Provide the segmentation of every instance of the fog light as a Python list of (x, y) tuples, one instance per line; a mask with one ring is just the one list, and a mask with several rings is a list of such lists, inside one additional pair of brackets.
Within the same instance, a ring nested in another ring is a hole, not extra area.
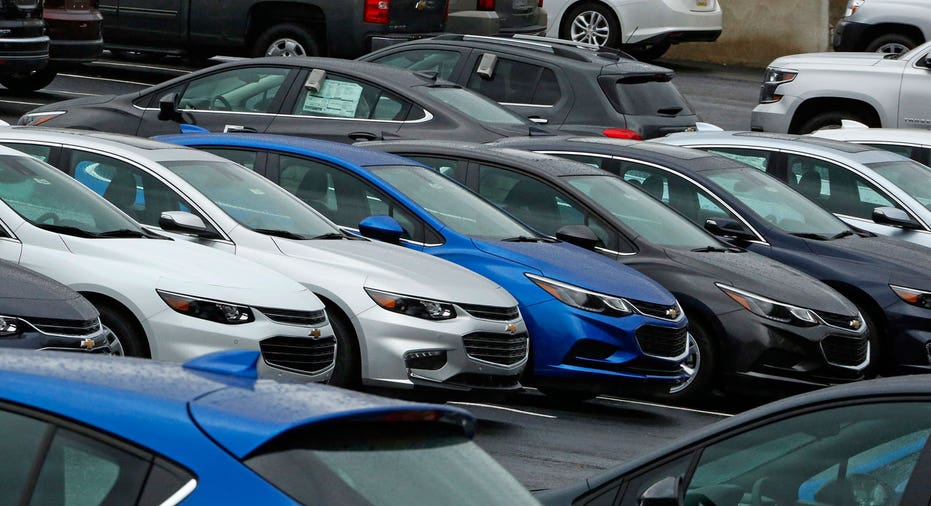
[(429, 350), (425, 351), (419, 351), (409, 352), (404, 355), (405, 366), (410, 369), (437, 370), (443, 367), (447, 361), (447, 354), (445, 350)]

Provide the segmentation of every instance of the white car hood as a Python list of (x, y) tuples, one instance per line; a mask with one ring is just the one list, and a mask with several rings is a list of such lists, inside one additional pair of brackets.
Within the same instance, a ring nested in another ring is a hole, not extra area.
[(777, 58), (768, 66), (775, 67), (793, 69), (797, 66), (807, 66), (820, 67), (836, 65), (846, 67), (858, 66), (869, 67), (877, 65), (884, 60), (884, 53), (864, 52), (825, 52), (821, 53), (811, 53), (791, 55)]
[(62, 235), (62, 240), (73, 254), (85, 257), (79, 264), (88, 269), (96, 269), (118, 274), (125, 279), (133, 279), (139, 283), (150, 283), (156, 288), (188, 295), (253, 306), (300, 310), (316, 310), (324, 308), (322, 303), (302, 285), (258, 264), (221, 251), (183, 241), (147, 239), (88, 239)]
[(329, 269), (344, 270), (347, 283), (355, 276), (363, 286), (403, 294), (451, 302), (505, 307), (516, 306), (517, 302), (506, 290), (481, 275), (440, 258), (401, 247), (372, 241), (336, 240), (298, 241), (280, 238), (273, 238), (283, 254), (291, 257), (305, 259)]

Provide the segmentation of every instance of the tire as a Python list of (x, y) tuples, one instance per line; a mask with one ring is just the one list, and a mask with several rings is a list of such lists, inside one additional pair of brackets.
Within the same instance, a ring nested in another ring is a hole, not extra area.
[(799, 134), (807, 134), (823, 128), (840, 128), (842, 120), (852, 120), (872, 126), (869, 120), (853, 112), (845, 111), (829, 111), (816, 114), (803, 123), (797, 132), (792, 132)]
[(345, 388), (358, 388), (361, 384), (361, 359), (358, 342), (355, 334), (348, 323), (344, 318), (329, 302), (326, 306), (328, 318), (333, 329), (337, 344), (336, 363), (331, 377), (328, 384)]
[(272, 56), (316, 56), (320, 54), (319, 47), (312, 34), (300, 25), (292, 23), (275, 24), (265, 30), (256, 40), (251, 54), (255, 57)]
[(620, 24), (614, 11), (604, 4), (592, 2), (585, 2), (574, 7), (566, 15), (560, 29), (560, 38), (615, 48), (619, 47), (620, 37)]
[(695, 371), (685, 383), (671, 387), (668, 392), (657, 393), (653, 395), (656, 399), (671, 403), (694, 402), (708, 397), (712, 392), (715, 385), (718, 358), (716, 348), (709, 335), (702, 325), (690, 320), (689, 329), (690, 337), (690, 354), (686, 361), (686, 365), (691, 367)]
[(859, 304), (855, 304), (861, 316), (863, 322), (869, 331), (870, 355), (870, 364), (863, 373), (867, 379), (873, 378), (886, 372), (887, 366), (885, 363), (889, 352), (883, 348), (882, 343), (885, 332), (883, 328), (877, 326), (876, 321), (871, 315), (868, 310)]
[(144, 358), (151, 358), (151, 354), (147, 338), (134, 319), (123, 311), (106, 304), (94, 304), (100, 314), (102, 324), (109, 328), (121, 345), (125, 356)]
[(874, 39), (865, 47), (865, 51), (872, 52), (879, 52), (887, 54), (901, 54), (919, 45), (919, 42), (907, 35), (898, 33), (889, 33), (878, 36)]
[(549, 398), (558, 401), (565, 403), (573, 404), (591, 400), (598, 396), (600, 392), (582, 389), (576, 390), (550, 386), (538, 386), (537, 389)]
[(57, 75), (57, 71), (46, 67), (43, 69), (31, 72), (6, 75), (0, 76), (0, 84), (13, 92), (22, 93), (35, 91), (43, 88), (49, 85)]
[(659, 58), (668, 51), (671, 45), (668, 41), (664, 41), (658, 43), (640, 46), (635, 46), (624, 48), (625, 51), (632, 56), (641, 61), (651, 61)]

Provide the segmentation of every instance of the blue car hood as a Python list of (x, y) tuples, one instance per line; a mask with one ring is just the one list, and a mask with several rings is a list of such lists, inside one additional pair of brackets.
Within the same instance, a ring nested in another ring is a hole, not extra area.
[(472, 241), (476, 248), (486, 253), (524, 265), (539, 272), (542, 276), (584, 288), (588, 290), (645, 302), (668, 305), (675, 304), (675, 298), (671, 293), (652, 279), (625, 265), (597, 254), (567, 243), (485, 241), (474, 239)]
[(928, 274), (928, 268), (931, 264), (931, 249), (912, 243), (882, 236), (874, 237), (853, 237), (831, 241), (806, 241), (814, 253), (822, 255), (828, 255), (859, 263), (873, 271), (888, 272), (889, 282), (923, 290), (931, 290), (931, 278)]

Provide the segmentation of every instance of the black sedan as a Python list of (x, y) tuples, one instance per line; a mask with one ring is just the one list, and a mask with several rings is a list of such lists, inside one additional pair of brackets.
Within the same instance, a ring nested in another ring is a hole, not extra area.
[(675, 400), (699, 396), (717, 387), (769, 395), (861, 379), (868, 364), (869, 331), (862, 324), (857, 308), (831, 288), (796, 270), (762, 256), (723, 243), (699, 227), (620, 178), (593, 167), (560, 158), (523, 151), (462, 143), (430, 141), (402, 141), (361, 144), (367, 147), (410, 157), (448, 174), (544, 234), (586, 246), (585, 234), (593, 233), (587, 245), (638, 270), (659, 282), (676, 296), (688, 316), (693, 339), (687, 364), (692, 375), (686, 383), (675, 387), (663, 397)]
[(182, 123), (194, 124), (211, 131), (241, 131), (305, 136), (340, 142), (409, 138), (456, 139), (483, 142), (507, 136), (520, 136), (546, 132), (530, 121), (503, 108), (495, 102), (456, 84), (438, 79), (435, 73), (416, 73), (375, 64), (326, 58), (282, 58), (243, 60), (210, 67), (135, 93), (87, 97), (44, 105), (22, 116), (18, 124), (78, 128), (142, 136), (177, 133)]
[[(9, 262), (0, 260), (0, 339), (0, 348), (70, 351), (123, 354), (118, 342), (111, 342), (112, 334), (100, 322), (99, 314), (92, 304), (72, 289), (37, 273)], [(5, 232), (0, 228), (0, 238)]]
[(575, 486), (538, 495), (544, 505), (644, 505), (782, 506), (787, 505), (834, 506), (869, 505), (873, 506), (926, 505), (931, 501), (931, 448), (927, 442), (931, 427), (931, 376), (914, 376), (907, 378), (888, 378), (838, 386), (772, 403), (706, 427), (664, 449), (591, 478)]
[(875, 329), (871, 360), (881, 374), (931, 373), (931, 272), (931, 249), (854, 229), (777, 179), (735, 160), (698, 150), (645, 142), (638, 143), (594, 138), (565, 138), (558, 142), (502, 144), (557, 155), (599, 167), (635, 183), (694, 222), (732, 243), (789, 265), (828, 284), (857, 305), (868, 327)]

